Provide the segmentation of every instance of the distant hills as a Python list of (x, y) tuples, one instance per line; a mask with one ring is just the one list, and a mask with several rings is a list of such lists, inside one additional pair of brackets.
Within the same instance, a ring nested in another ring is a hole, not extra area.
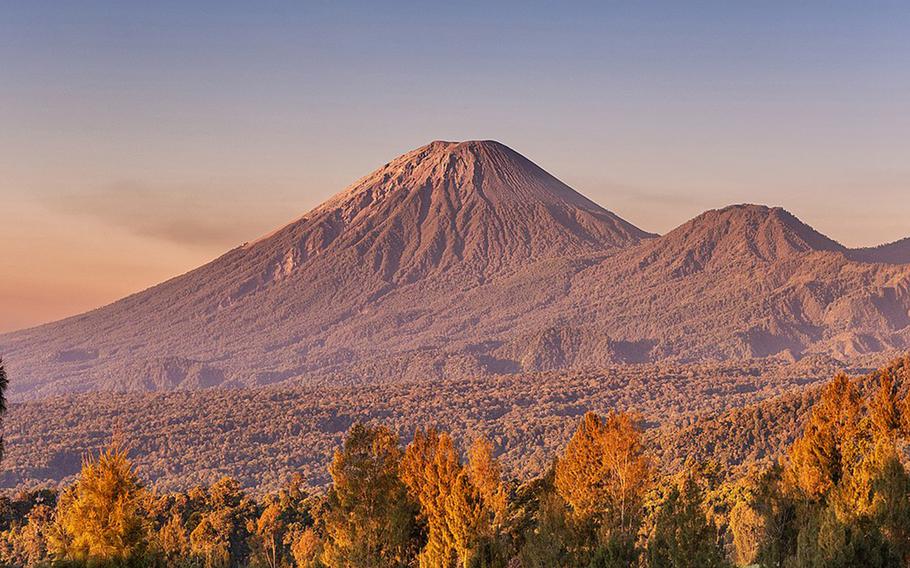
[(737, 205), (704, 213), (663, 236), (647, 233), (581, 195), (516, 152), (495, 141), (435, 142), (393, 160), (294, 222), (186, 274), (92, 312), (36, 328), (0, 335), (0, 349), (12, 378), (10, 393), (15, 400), (94, 390), (192, 390), (220, 386), (258, 386), (286, 381), (330, 385), (530, 372), (575, 370), (623, 363), (728, 361), (763, 357), (795, 361), (808, 355), (844, 360), (910, 347), (910, 239), (872, 249), (847, 249), (781, 209), (754, 205)]

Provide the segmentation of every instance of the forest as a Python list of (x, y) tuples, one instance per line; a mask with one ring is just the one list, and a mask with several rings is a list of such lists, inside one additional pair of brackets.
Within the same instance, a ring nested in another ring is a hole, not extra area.
[(62, 488), (73, 482), (81, 467), (82, 455), (95, 454), (109, 443), (113, 431), (129, 440), (131, 460), (159, 490), (178, 491), (214, 483), (226, 475), (257, 492), (278, 490), (293, 474), (302, 474), (309, 485), (323, 486), (329, 482), (328, 467), (332, 455), (353, 423), (382, 423), (408, 443), (416, 430), (437, 424), (459, 441), (487, 437), (494, 446), (506, 478), (530, 479), (542, 475), (570, 438), (585, 412), (634, 411), (643, 421), (645, 437), (658, 460), (676, 469), (693, 453), (701, 460), (712, 458), (726, 466), (771, 459), (792, 442), (821, 386), (841, 369), (854, 376), (869, 373), (888, 359), (848, 368), (804, 359), (796, 364), (757, 360), (716, 364), (625, 365), (580, 372), (521, 373), (491, 377), (406, 380), (380, 384), (338, 385), (281, 384), (254, 388), (222, 388), (167, 392), (92, 392), (33, 401), (13, 400), (3, 422), (7, 449), (0, 472), (0, 490)]
[(129, 440), (115, 439), (99, 454), (86, 456), (75, 482), (64, 488), (25, 491), (0, 499), (0, 561), (9, 566), (328, 567), (544, 567), (883, 566), (906, 566), (910, 558), (910, 479), (905, 460), (906, 441), (910, 435), (910, 359), (896, 361), (860, 381), (841, 373), (825, 384), (812, 406), (802, 432), (777, 462), (746, 468), (729, 469), (712, 460), (690, 460), (672, 472), (662, 466), (645, 436), (639, 415), (618, 411), (584, 414), (568, 442), (543, 475), (525, 481), (507, 478), (488, 439), (458, 440), (431, 425), (418, 429), (406, 445), (382, 422), (352, 424), (331, 458), (326, 487), (308, 487), (302, 476), (291, 476), (277, 491), (256, 495), (231, 478), (184, 491), (158, 492), (129, 460)]

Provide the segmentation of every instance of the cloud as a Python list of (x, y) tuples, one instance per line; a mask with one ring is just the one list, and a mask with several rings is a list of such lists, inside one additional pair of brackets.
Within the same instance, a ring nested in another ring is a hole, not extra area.
[(230, 247), (255, 237), (272, 228), (261, 207), (238, 200), (235, 194), (226, 195), (212, 190), (188, 187), (174, 188), (157, 188), (132, 182), (121, 182), (95, 190), (45, 198), (53, 210), (68, 214), (87, 216), (106, 224), (126, 230), (137, 235), (185, 245), (205, 247)]

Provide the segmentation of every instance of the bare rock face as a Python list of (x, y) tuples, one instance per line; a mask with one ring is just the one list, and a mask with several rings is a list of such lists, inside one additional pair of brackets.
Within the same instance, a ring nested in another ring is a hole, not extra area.
[(849, 250), (807, 226), (783, 209), (744, 204), (705, 213), (662, 237), (648, 234), (589, 200), (508, 147), (492, 141), (436, 142), (396, 158), (296, 221), (191, 272), (97, 310), (48, 325), (0, 336), (0, 350), (13, 378), (9, 393), (17, 399), (91, 390), (166, 390), (270, 384), (287, 381), (345, 384), (445, 376), (474, 376), (527, 371), (558, 371), (610, 364), (775, 357), (791, 361), (815, 354), (843, 359), (910, 346), (910, 270), (902, 243), (858, 251)]

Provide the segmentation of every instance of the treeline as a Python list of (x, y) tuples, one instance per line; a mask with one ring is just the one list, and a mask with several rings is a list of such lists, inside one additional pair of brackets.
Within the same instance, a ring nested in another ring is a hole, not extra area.
[(523, 483), (504, 479), (492, 445), (484, 439), (473, 440), (463, 452), (448, 433), (432, 428), (418, 430), (406, 446), (382, 424), (354, 424), (330, 462), (331, 485), (323, 491), (310, 490), (297, 476), (277, 492), (256, 498), (230, 479), (184, 492), (160, 494), (143, 486), (121, 443), (84, 462), (78, 481), (60, 494), (49, 491), (26, 493), (0, 503), (0, 559), (8, 565), (222, 567), (503, 567), (714, 567), (740, 565), (796, 567), (907, 566), (910, 561), (910, 479), (902, 454), (910, 429), (910, 397), (901, 396), (900, 384), (910, 383), (905, 362), (880, 371), (867, 396), (844, 374), (828, 383), (813, 407), (804, 431), (777, 465), (738, 476), (715, 465), (690, 462), (681, 473), (662, 474), (642, 434), (639, 420), (629, 413), (585, 414), (567, 445), (545, 476)]

